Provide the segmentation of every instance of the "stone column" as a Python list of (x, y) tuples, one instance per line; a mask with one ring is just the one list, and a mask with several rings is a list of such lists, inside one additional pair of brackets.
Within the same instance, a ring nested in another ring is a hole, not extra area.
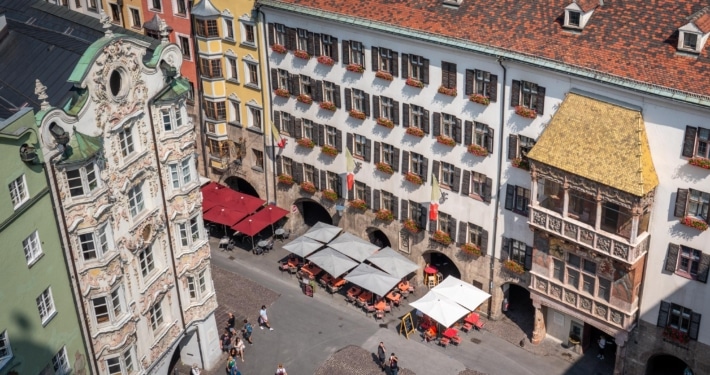
[(546, 329), (542, 309), (542, 305), (538, 302), (532, 302), (535, 309), (534, 324), (534, 328), (532, 336), (532, 344), (538, 344), (542, 342), (546, 335)]
[(539, 205), (538, 196), (538, 183), (537, 172), (535, 167), (533, 167), (531, 173), (531, 203), (533, 207), (537, 206)]
[(624, 361), (626, 353), (626, 343), (628, 339), (628, 333), (622, 332), (615, 336), (616, 349), (615, 358), (615, 365), (613, 375), (622, 375), (624, 367)]
[(599, 232), (600, 231), (602, 215), (603, 211), (602, 198), (601, 193), (598, 193), (596, 199), (597, 204), (595, 222), (595, 231)]
[(569, 185), (567, 177), (565, 175), (563, 186), (563, 210), (562, 215), (565, 219), (566, 218), (568, 214), (569, 200)]
[(638, 236), (639, 225), (640, 221), (640, 217), (642, 213), (642, 208), (637, 204), (632, 207), (632, 225), (630, 233), (629, 241), (632, 245), (635, 244)]

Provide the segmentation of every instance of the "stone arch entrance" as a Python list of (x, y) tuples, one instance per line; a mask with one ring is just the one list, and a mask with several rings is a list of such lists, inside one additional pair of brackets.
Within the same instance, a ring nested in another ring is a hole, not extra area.
[(368, 239), (371, 243), (381, 247), (391, 247), (391, 243), (389, 239), (385, 233), (379, 229), (374, 227), (368, 227), (366, 231)]
[(684, 375), (685, 369), (689, 367), (684, 361), (672, 355), (666, 354), (658, 354), (649, 358), (646, 367), (645, 375)]
[(511, 321), (521, 330), (521, 334), (525, 335), (531, 339), (534, 327), (535, 310), (530, 297), (530, 293), (528, 289), (520, 285), (512, 283), (506, 283), (500, 286), (503, 293), (503, 298), (501, 308), (505, 319)]
[(259, 194), (254, 186), (246, 180), (240, 177), (234, 176), (226, 178), (225, 183), (227, 186), (236, 191), (242, 192), (242, 193), (259, 198)]
[(461, 277), (461, 272), (452, 260), (446, 255), (436, 250), (428, 250), (423, 253), (422, 256), (426, 263), (435, 266), (445, 279), (448, 276), (453, 276), (460, 279)]
[(314, 226), (318, 221), (333, 225), (333, 219), (328, 210), (319, 203), (309, 198), (300, 198), (293, 203), (297, 208), (304, 222), (308, 226)]

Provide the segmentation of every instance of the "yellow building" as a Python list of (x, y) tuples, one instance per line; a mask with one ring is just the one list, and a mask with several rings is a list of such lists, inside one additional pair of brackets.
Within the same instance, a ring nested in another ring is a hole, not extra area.
[(113, 23), (122, 27), (139, 33), (143, 33), (143, 24), (146, 20), (143, 13), (143, 0), (102, 0), (102, 6), (103, 10)]

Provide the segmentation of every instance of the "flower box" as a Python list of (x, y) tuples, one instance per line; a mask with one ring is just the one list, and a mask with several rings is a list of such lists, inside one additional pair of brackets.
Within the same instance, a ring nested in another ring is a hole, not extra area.
[(378, 70), (375, 75), (378, 78), (388, 81), (392, 81), (394, 77), (393, 76), (391, 73), (384, 71)]
[(409, 79), (408, 77), (405, 83), (405, 84), (409, 86), (418, 88), (422, 88), (424, 87), (424, 83), (421, 81), (410, 77)]
[(422, 185), (423, 183), (423, 181), (421, 177), (420, 176), (410, 172), (405, 175), (405, 179), (411, 183), (417, 185)]
[(338, 155), (340, 153), (339, 152), (335, 147), (328, 145), (323, 145), (321, 148), (321, 153), (325, 154), (326, 155), (334, 157)]
[(338, 194), (333, 190), (331, 189), (327, 189), (322, 191), (322, 195), (324, 199), (335, 202), (338, 198)]
[(285, 98), (289, 98), (290, 94), (288, 90), (284, 88), (276, 88), (278, 89), (274, 90), (274, 94), (277, 96)]
[(300, 184), (301, 190), (307, 193), (312, 194), (316, 192), (316, 188), (314, 184), (311, 182), (305, 181)]
[(531, 109), (520, 105), (515, 107), (515, 113), (520, 116), (526, 118), (532, 119), (536, 118), (537, 114), (537, 112), (533, 109)]
[(682, 219), (681, 220), (681, 224), (697, 229), (701, 231), (704, 231), (708, 229), (708, 223), (707, 223), (701, 219), (694, 218), (694, 217), (687, 216)]
[(483, 105), (489, 105), (490, 103), (490, 98), (486, 96), (479, 94), (473, 94), (469, 96), (469, 100), (472, 102), (477, 103)]
[(489, 155), (488, 150), (484, 147), (480, 146), (476, 144), (472, 144), (468, 146), (467, 151), (472, 154), (478, 156), (485, 157)]
[(282, 174), (278, 176), (278, 182), (281, 184), (290, 186), (294, 184), (294, 181), (292, 176), (284, 174)]
[(410, 135), (422, 138), (424, 135), (425, 134), (423, 130), (415, 127), (409, 127), (406, 129), (406, 133)]
[(307, 60), (310, 59), (311, 56), (309, 55), (307, 51), (299, 50), (295, 50), (293, 55), (299, 58)]
[(439, 230), (438, 230), (433, 233), (431, 239), (434, 241), (446, 246), (450, 245), (452, 242), (452, 240), (449, 234), (443, 231)]
[(381, 221), (388, 222), (392, 221), (394, 218), (394, 214), (389, 210), (385, 209), (381, 209), (376, 212), (376, 218)]
[(526, 159), (520, 158), (516, 158), (511, 161), (513, 167), (529, 171), (530, 169), (530, 165), (528, 160)]
[(330, 102), (321, 102), (320, 104), (320, 108), (323, 109), (331, 111), (336, 111), (337, 108), (334, 103)]
[(405, 219), (402, 223), (404, 229), (413, 234), (415, 234), (419, 233), (421, 229), (420, 229), (418, 225), (414, 220), (410, 219)]
[(512, 260), (507, 260), (503, 262), (503, 268), (504, 268), (511, 272), (515, 274), (523, 274), (525, 271), (522, 265)]
[(455, 140), (447, 136), (443, 135), (439, 135), (438, 137), (437, 135), (437, 142), (444, 145), (454, 147), (456, 144)]
[(663, 338), (669, 341), (678, 343), (683, 344), (687, 344), (690, 340), (688, 333), (672, 327), (667, 325), (663, 332)]
[(298, 101), (305, 104), (310, 104), (314, 101), (313, 100), (309, 95), (301, 94), (297, 96), (297, 99)]
[(438, 90), (438, 93), (445, 95), (454, 97), (457, 96), (457, 92), (456, 88), (448, 88), (444, 86), (440, 86)]
[(362, 65), (353, 63), (346, 65), (346, 70), (351, 72), (358, 73), (363, 73), (365, 69)]
[(383, 162), (379, 162), (377, 163), (376, 164), (376, 169), (381, 172), (392, 175), (394, 172), (393, 167), (388, 164)]
[(378, 125), (380, 125), (390, 129), (394, 128), (394, 124), (392, 120), (383, 117), (379, 117), (376, 121)]
[(280, 54), (286, 54), (287, 52), (287, 50), (285, 46), (279, 44), (275, 44), (271, 46), (272, 51), (273, 51)]
[(349, 207), (361, 210), (365, 210), (368, 208), (366, 203), (364, 200), (360, 199), (356, 199), (349, 202)]
[(353, 109), (349, 111), (349, 113), (350, 117), (357, 118), (355, 119), (363, 120), (366, 118), (366, 114), (364, 112)]
[(328, 66), (333, 66), (335, 62), (331, 57), (327, 56), (323, 55), (325, 56), (319, 56), (317, 59), (318, 63)]
[(460, 250), (465, 253), (469, 255), (475, 256), (479, 256), (483, 254), (482, 253), (480, 249), (477, 245), (470, 243), (466, 243), (462, 245), (461, 244)]
[(313, 141), (311, 139), (307, 138), (301, 138), (296, 141), (296, 143), (300, 146), (306, 148), (313, 149), (315, 145)]
[(689, 159), (688, 163), (691, 165), (706, 169), (710, 169), (710, 159), (699, 157), (694, 157), (690, 159)]

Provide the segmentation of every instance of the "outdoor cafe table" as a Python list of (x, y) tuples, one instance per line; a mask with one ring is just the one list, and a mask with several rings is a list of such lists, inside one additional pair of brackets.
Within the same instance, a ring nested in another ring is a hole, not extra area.
[(425, 267), (424, 270), (425, 273), (431, 275), (436, 275), (438, 271), (434, 266), (428, 265), (430, 266)]
[(330, 282), (334, 279), (330, 274), (326, 273), (321, 277), (321, 281), (326, 284)]
[(394, 291), (392, 291), (386, 295), (386, 298), (391, 301), (396, 302), (398, 302), (400, 299), (401, 297), (402, 296)]
[(480, 318), (478, 314), (473, 312), (471, 312), (465, 317), (464, 321), (466, 322), (474, 325), (477, 324)]
[(410, 286), (408, 281), (403, 281), (398, 284), (398, 289), (403, 292), (409, 290), (409, 286)]
[(358, 296), (358, 297), (360, 300), (361, 301), (366, 302), (370, 300), (372, 296), (372, 293), (368, 291), (365, 291)]
[(336, 288), (345, 285), (347, 281), (343, 278), (341, 278), (343, 277), (332, 280), (329, 284)]
[(298, 267), (300, 263), (299, 259), (295, 257), (290, 257), (287, 262), (289, 266), (296, 267)]
[(311, 276), (315, 276), (322, 271), (321, 269), (314, 264), (310, 264), (302, 267), (301, 270), (311, 275)]
[(441, 334), (445, 337), (450, 339), (456, 336), (457, 336), (458, 332), (455, 328), (448, 328)]
[(386, 302), (383, 300), (381, 299), (377, 301), (374, 306), (376, 310), (380, 311), (384, 311), (384, 310), (386, 306)]
[(361, 290), (360, 288), (356, 286), (353, 286), (347, 291), (347, 295), (354, 297), (358, 296), (361, 292)]

